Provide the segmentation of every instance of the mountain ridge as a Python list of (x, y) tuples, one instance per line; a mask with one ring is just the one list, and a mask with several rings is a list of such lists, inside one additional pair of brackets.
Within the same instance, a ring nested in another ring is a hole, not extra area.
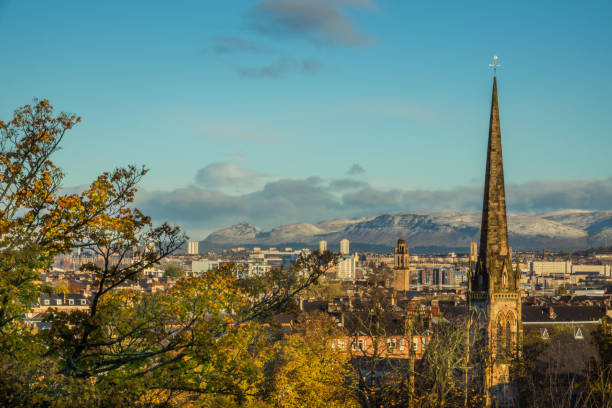
[[(305, 246), (316, 246), (320, 240), (327, 240), (331, 246), (346, 237), (353, 244), (371, 246), (393, 246), (399, 237), (404, 237), (408, 245), (414, 247), (468, 247), (471, 241), (478, 241), (481, 218), (481, 212), (386, 212), (367, 216), (353, 218), (329, 220), (313, 223), (302, 222), (293, 224), (282, 225), (268, 230), (262, 230), (248, 223), (244, 222), (213, 232), (201, 242), (204, 247), (253, 246), (278, 246), (301, 244)], [(509, 244), (518, 249), (580, 249), (590, 247), (604, 246), (612, 242), (612, 211), (563, 210), (539, 214), (525, 213), (508, 213)]]

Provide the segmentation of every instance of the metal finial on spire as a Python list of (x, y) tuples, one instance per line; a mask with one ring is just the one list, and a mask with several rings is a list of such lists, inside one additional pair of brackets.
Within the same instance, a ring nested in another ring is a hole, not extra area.
[(488, 65), (494, 69), (494, 75), (496, 75), (496, 71), (497, 67), (501, 67), (502, 66), (498, 61), (498, 56), (494, 56), (493, 59), (493, 63)]

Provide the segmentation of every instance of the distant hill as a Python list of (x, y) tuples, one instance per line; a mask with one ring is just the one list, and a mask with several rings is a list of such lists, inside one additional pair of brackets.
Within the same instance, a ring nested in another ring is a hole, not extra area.
[[(399, 237), (404, 237), (411, 248), (468, 249), (470, 241), (478, 241), (481, 218), (481, 214), (476, 212), (395, 212), (385, 213), (351, 219), (340, 219), (313, 224), (309, 223), (300, 223), (280, 226), (267, 231), (261, 230), (247, 223), (241, 223), (212, 233), (200, 243), (202, 248), (222, 248), (236, 246), (274, 246), (278, 247), (293, 246), (316, 246), (320, 240), (327, 240), (331, 249), (343, 238), (348, 238), (351, 242), (351, 246), (357, 250), (379, 250), (393, 246)], [(576, 249), (609, 245), (612, 241), (612, 211), (565, 210), (541, 214), (508, 214), (510, 244), (515, 248)]]

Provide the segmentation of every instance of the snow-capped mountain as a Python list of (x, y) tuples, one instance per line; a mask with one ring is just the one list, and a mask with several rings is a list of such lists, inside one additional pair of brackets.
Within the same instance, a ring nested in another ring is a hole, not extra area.
[[(322, 239), (326, 240), (332, 245), (343, 238), (348, 238), (352, 245), (393, 246), (399, 237), (404, 237), (408, 245), (414, 247), (467, 247), (471, 241), (478, 241), (481, 218), (481, 213), (443, 212), (398, 212), (380, 214), (352, 219), (340, 219), (313, 224), (305, 222), (280, 226), (267, 231), (262, 231), (247, 223), (243, 223), (211, 233), (202, 243), (203, 245), (222, 246), (250, 245), (277, 246), (300, 244), (314, 246)], [(514, 248), (585, 248), (591, 246), (602, 246), (612, 244), (612, 211), (595, 211), (568, 210), (541, 214), (508, 214), (509, 242)]]

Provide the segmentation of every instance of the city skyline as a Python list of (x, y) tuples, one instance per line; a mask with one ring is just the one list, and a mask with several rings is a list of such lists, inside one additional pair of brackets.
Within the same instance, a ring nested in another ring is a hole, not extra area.
[(610, 165), (612, 119), (606, 116), (610, 84), (603, 80), (610, 58), (609, 2), (594, 2), (587, 8), (559, 2), (519, 8), (501, 5), (451, 5), (433, 10), (431, 6), (398, 4), (387, 1), (314, 1), (311, 9), (298, 8), (292, 0), (236, 2), (222, 6), (189, 2), (169, 8), (160, 3), (85, 5), (74, 2), (36, 6), (10, 1), (0, 2), (0, 32), (7, 62), (0, 69), (5, 98), (0, 102), (1, 117), (6, 120), (13, 109), (37, 97), (48, 98), (57, 109), (81, 114), (84, 121), (69, 134), (56, 162), (67, 172), (66, 187), (74, 189), (91, 181), (99, 172), (130, 163), (146, 164), (152, 171), (144, 180), (138, 203), (158, 220), (166, 219), (179, 223), (197, 240), (213, 230), (244, 220), (264, 228), (295, 222), (360, 216), (386, 211), (423, 210), (479, 211), (487, 121), (485, 115), (492, 75), (487, 67), (493, 55), (500, 55), (500, 92), (505, 102), (501, 112), (504, 125), (509, 211), (534, 212), (566, 208), (611, 209), (612, 185)]
[(0, 363), (0, 406), (13, 407), (364, 407), (607, 407), (612, 399), (612, 168), (610, 164), (612, 119), (608, 102), (612, 3), (599, 0), (584, 5), (567, 2), (405, 2), (394, 0), (281, 0), (102, 2), (0, 0), (0, 90)]

